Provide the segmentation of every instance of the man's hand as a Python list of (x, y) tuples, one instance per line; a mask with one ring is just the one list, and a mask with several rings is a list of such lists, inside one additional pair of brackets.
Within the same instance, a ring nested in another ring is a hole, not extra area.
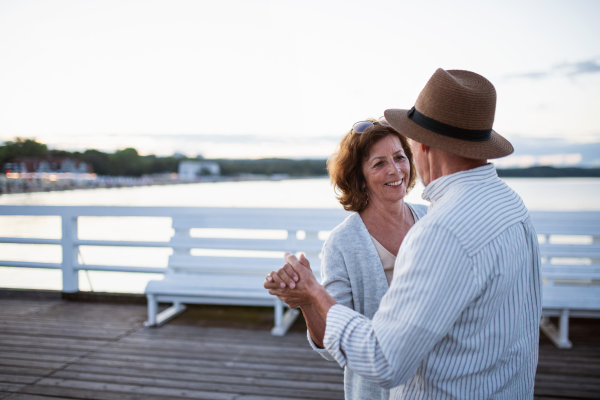
[(285, 253), (286, 264), (277, 272), (273, 271), (267, 276), (264, 282), (264, 287), (269, 290), (269, 293), (276, 296), (292, 308), (300, 307), (302, 308), (313, 307), (325, 321), (327, 312), (331, 306), (337, 303), (317, 281), (310, 267), (309, 261), (301, 254), (299, 259), (290, 253)]
[(270, 294), (275, 295), (292, 308), (307, 306), (311, 301), (311, 288), (316, 286), (321, 287), (316, 280), (310, 268), (310, 262), (301, 254), (299, 261), (295, 256), (290, 253), (285, 253), (286, 263), (282, 268), (267, 275), (264, 284), (265, 289), (268, 289)]

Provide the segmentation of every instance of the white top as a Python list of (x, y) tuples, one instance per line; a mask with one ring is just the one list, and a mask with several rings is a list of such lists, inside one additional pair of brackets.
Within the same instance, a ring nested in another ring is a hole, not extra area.
[(519, 196), (498, 178), (493, 164), (442, 177), (426, 187), (422, 198), (432, 202), (428, 212), (407, 234), (398, 254), (394, 279), (372, 320), (340, 304), (333, 306), (327, 316), (324, 344), (329, 353), (340, 364), (378, 385), (391, 389), (390, 399), (452, 399), (456, 398), (499, 399), (532, 399), (538, 355), (539, 325), (541, 310), (540, 258), (537, 237), (527, 211)]
[[(394, 264), (395, 266), (396, 256), (387, 250), (383, 245), (379, 243), (373, 235), (370, 235), (383, 267), (388, 286), (390, 285), (393, 278)], [(419, 218), (411, 206), (408, 207), (413, 217), (415, 224)]]
[(393, 276), (393, 272), (396, 259), (396, 256), (391, 253), (382, 245), (371, 235), (372, 240), (379, 256), (380, 260), (384, 270), (385, 276), (389, 286), (391, 283)]

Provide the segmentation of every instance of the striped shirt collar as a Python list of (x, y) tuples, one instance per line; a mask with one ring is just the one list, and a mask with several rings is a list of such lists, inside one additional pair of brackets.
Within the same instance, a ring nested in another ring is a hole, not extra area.
[(422, 197), (425, 200), (431, 202), (432, 207), (450, 188), (461, 183), (477, 181), (477, 183), (483, 183), (492, 181), (493, 179), (497, 179), (497, 173), (494, 164), (490, 163), (483, 166), (468, 170), (459, 172), (452, 174), (443, 176), (435, 180), (425, 187)]

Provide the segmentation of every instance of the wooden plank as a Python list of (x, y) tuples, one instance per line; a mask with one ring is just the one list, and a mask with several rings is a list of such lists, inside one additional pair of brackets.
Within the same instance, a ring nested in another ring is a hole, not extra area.
[(4, 321), (0, 322), (0, 332), (8, 332), (17, 329), (22, 329), (26, 330), (30, 329), (39, 330), (41, 329), (51, 331), (69, 330), (70, 331), (75, 330), (84, 332), (85, 331), (91, 331), (89, 332), (100, 331), (114, 335), (118, 335), (128, 331), (137, 326), (141, 326), (141, 324), (130, 326), (119, 326), (121, 327), (97, 325), (92, 323), (88, 324), (82, 323), (68, 323), (62, 324), (59, 322), (55, 322), (19, 320), (17, 321)]
[(0, 392), (16, 392), (26, 386), (27, 385), (12, 383), (4, 383), (0, 382)]
[[(146, 351), (141, 351), (134, 349), (127, 349), (108, 348), (102, 351), (102, 353), (107, 354), (130, 354), (139, 355), (150, 354), (154, 356), (163, 357), (175, 357), (183, 359), (197, 359), (217, 361), (227, 359), (229, 359), (222, 354), (204, 354), (200, 355), (196, 354), (192, 355), (184, 352), (179, 352), (175, 353), (158, 349), (150, 353)], [(284, 366), (290, 363), (288, 358), (266, 358), (264, 355), (260, 356), (241, 354), (230, 354), (237, 361), (253, 364), (262, 365)], [(303, 361), (302, 365), (309, 366), (321, 366), (328, 361), (320, 359), (316, 359), (313, 361)]]
[[(142, 356), (127, 354), (114, 354), (101, 352), (97, 352), (92, 355), (85, 358), (85, 362), (94, 363), (96, 362), (91, 360), (100, 360), (104, 363), (123, 361), (139, 363), (164, 363), (164, 365), (187, 367), (227, 368), (252, 369), (256, 369), (257, 364), (236, 360), (226, 360), (222, 359), (214, 360), (205, 360), (194, 358), (187, 359), (182, 359), (174, 357), (161, 357), (154, 355), (148, 355)], [(277, 371), (302, 374), (300, 373), (306, 373), (329, 374), (340, 376), (344, 373), (336, 363), (323, 360), (325, 362), (319, 366), (308, 366), (304, 364), (295, 364), (289, 363), (285, 365), (261, 364), (259, 370), (266, 371)]]
[(38, 378), (34, 376), (28, 375), (9, 374), (5, 374), (0, 372), (0, 383), (9, 384), (7, 383), (18, 384), (30, 384), (36, 381)]
[(39, 377), (44, 376), (52, 372), (54, 369), (35, 368), (27, 367), (20, 367), (12, 365), (4, 366), (0, 364), (0, 374), (12, 374), (29, 375)]
[[(271, 355), (275, 357), (278, 353), (280, 354), (285, 351), (286, 358), (297, 360), (302, 363), (304, 359), (310, 361), (319, 360), (322, 358), (309, 348), (307, 342), (305, 348), (286, 348), (281, 346), (253, 345), (247, 345), (243, 343), (228, 343), (224, 344), (218, 343), (203, 343), (185, 342), (175, 343), (166, 341), (160, 344), (161, 351), (174, 352), (181, 352), (189, 354), (194, 353), (205, 354), (209, 352), (216, 354), (229, 354), (233, 353), (237, 355), (241, 354), (259, 356)], [(113, 349), (117, 348), (128, 349), (145, 350), (152, 353), (156, 350), (156, 343), (124, 341), (120, 341), (110, 345), (109, 348)]]
[(290, 372), (275, 370), (267, 370), (260, 368), (241, 368), (229, 366), (227, 368), (220, 363), (213, 363), (209, 366), (198, 366), (164, 363), (156, 363), (144, 361), (132, 361), (108, 360), (88, 357), (66, 368), (69, 370), (86, 371), (90, 371), (94, 368), (109, 368), (114, 371), (119, 371), (126, 372), (137, 368), (144, 371), (173, 372), (191, 374), (217, 374), (227, 376), (238, 376), (259, 377), (265, 379), (296, 379), (299, 381), (313, 381), (322, 382), (339, 383), (343, 381), (343, 375), (340, 373), (332, 373), (329, 371), (321, 374), (322, 370), (298, 371)]
[(134, 326), (138, 326), (138, 323), (123, 323), (116, 321), (111, 321), (83, 320), (79, 319), (71, 321), (59, 320), (37, 316), (4, 316), (0, 322), (0, 326), (17, 323), (28, 324), (35, 324), (41, 326), (51, 327), (68, 325), (73, 327), (82, 326), (99, 329), (129, 329)]
[[(159, 329), (140, 329), (128, 337), (134, 338), (141, 337), (150, 339), (155, 338), (164, 339), (168, 338), (194, 340), (242, 340), (247, 343), (256, 343), (258, 344), (267, 342), (292, 344), (303, 346), (307, 344), (306, 331), (303, 329), (302, 333), (292, 332), (283, 337), (275, 337), (270, 335), (269, 330), (247, 329), (214, 327), (194, 326), (189, 325), (194, 321), (185, 321), (188, 325), (178, 324), (176, 320), (171, 323), (164, 326)], [(272, 313), (269, 309), (265, 314), (268, 318), (272, 318)], [(184, 314), (178, 319), (183, 319)], [(188, 309), (188, 314), (192, 311)]]
[(60, 337), (83, 338), (90, 337), (94, 339), (106, 339), (108, 340), (117, 338), (127, 332), (109, 333), (104, 333), (100, 331), (88, 330), (84, 331), (63, 329), (43, 330), (45, 329), (26, 329), (16, 327), (18, 328), (6, 328), (2, 331), (5, 333), (20, 334), (32, 336), (47, 337)]
[[(64, 397), (57, 397), (53, 396), (51, 397), (34, 395), (22, 394), (7, 394), (7, 396), (11, 396), (9, 400), (73, 400), (72, 396), (68, 398)], [(3, 399), (2, 395), (0, 395), (0, 399)]]
[[(167, 396), (152, 395), (148, 394), (98, 391), (91, 391), (83, 389), (70, 388), (66, 389), (60, 387), (38, 386), (34, 386), (26, 389), (27, 393), (38, 393), (52, 396), (51, 399), (63, 399), (62, 397), (58, 398), (54, 396), (63, 394), (69, 396), (68, 400), (76, 399), (99, 400), (171, 400), (175, 398), (180, 398), (185, 399), (185, 397), (179, 397), (171, 395)], [(42, 397), (40, 398), (22, 398), (24, 399), (17, 398), (13, 400), (50, 400), (50, 398)], [(267, 400), (282, 400), (281, 398), (269, 397), (259, 397), (256, 399)], [(239, 396), (234, 399), (252, 400), (254, 397)], [(289, 398), (284, 399), (289, 400)]]
[(41, 343), (37, 344), (33, 341), (10, 340), (6, 339), (0, 340), (0, 344), (5, 347), (18, 347), (24, 349), (32, 348), (33, 349), (56, 350), (68, 352), (66, 354), (70, 354), (74, 353), (81, 354), (97, 349), (102, 345), (85, 346), (81, 345), (73, 345), (57, 342), (46, 341), (43, 339), (51, 339), (53, 338), (35, 337), (34, 335), (33, 339), (39, 338)]
[(63, 338), (59, 337), (51, 338), (41, 338), (19, 335), (10, 334), (2, 332), (0, 332), (0, 342), (12, 341), (13, 342), (19, 341), (25, 343), (35, 344), (42, 343), (53, 343), (61, 345), (79, 345), (87, 347), (92, 346), (96, 347), (97, 346), (106, 343), (106, 341), (102, 340), (87, 338), (80, 339), (78, 338)]
[(593, 390), (597, 390), (600, 395), (600, 379), (596, 377), (564, 376), (559, 374), (543, 374), (538, 373), (536, 376), (536, 381), (545, 382), (550, 382), (558, 384), (562, 382), (569, 384), (579, 385), (582, 388)]
[(12, 300), (2, 299), (3, 306), (0, 310), (0, 316), (4, 318), (10, 316), (15, 316), (19, 317), (35, 315), (44, 312), (49, 309), (60, 305), (63, 301), (42, 301), (20, 300)]
[(29, 368), (49, 369), (52, 370), (57, 369), (63, 367), (66, 363), (61, 363), (41, 361), (27, 360), (4, 359), (0, 358), (0, 365), (7, 366), (13, 366)]
[(61, 395), (69, 395), (72, 389), (85, 389), (86, 391), (109, 392), (143, 395), (155, 395), (167, 397), (215, 400), (234, 400), (237, 395), (230, 393), (220, 393), (172, 388), (166, 388), (136, 385), (126, 384), (120, 384), (101, 382), (91, 382), (48, 378), (40, 381), (36, 386), (45, 389), (45, 387), (54, 387), (64, 389), (61, 391), (55, 390), (54, 393)]
[[(278, 348), (298, 348), (310, 350), (310, 347), (305, 347), (308, 343), (306, 333), (289, 332), (285, 337), (276, 337), (270, 336), (269, 330), (262, 331), (260, 335), (253, 335), (253, 331), (248, 330), (248, 336), (243, 340), (244, 336), (233, 335), (226, 333), (209, 335), (205, 335), (196, 328), (197, 334), (184, 332), (175, 332), (170, 329), (177, 321), (173, 323), (155, 330), (152, 334), (145, 334), (142, 329), (137, 331), (122, 340), (129, 341), (142, 340), (148, 343), (158, 344), (169, 341), (183, 343), (187, 342), (206, 343), (221, 343), (225, 344), (234, 343), (245, 343), (249, 345), (264, 345), (268, 343), (271, 346)], [(271, 312), (269, 312), (269, 317), (272, 317)], [(270, 318), (267, 322), (271, 322)]]
[(78, 356), (72, 357), (56, 355), (45, 354), (35, 353), (30, 353), (11, 351), (13, 352), (5, 351), (0, 351), (0, 359), (9, 360), (7, 359), (20, 360), (34, 360), (41, 361), (58, 362), (67, 363), (76, 361), (79, 357)]
[(0, 353), (14, 351), (18, 350), (20, 354), (35, 355), (53, 355), (62, 356), (79, 357), (87, 353), (87, 351), (78, 351), (68, 350), (61, 348), (57, 349), (53, 348), (46, 348), (42, 346), (37, 346), (33, 345), (25, 347), (26, 346), (14, 346), (4, 345), (0, 340)]
[(318, 380), (313, 377), (307, 381), (298, 376), (291, 374), (272, 374), (268, 377), (253, 376), (238, 370), (227, 371), (206, 369), (186, 372), (181, 370), (172, 372), (165, 371), (164, 369), (156, 371), (137, 367), (122, 368), (106, 367), (99, 367), (76, 364), (68, 367), (52, 376), (58, 378), (69, 378), (74, 379), (80, 375), (68, 375), (73, 372), (85, 377), (90, 374), (128, 376), (128, 377), (161, 379), (177, 381), (205, 382), (221, 384), (258, 386), (263, 387), (298, 389), (305, 389), (331, 391), (343, 391), (343, 382), (338, 378), (338, 382), (325, 382)]
[[(145, 378), (119, 375), (115, 375), (76, 373), (64, 371), (60, 371), (53, 375), (51, 380), (56, 381), (60, 379), (63, 381), (75, 382), (79, 385), (90, 385), (97, 388), (97, 382), (107, 386), (116, 385), (130, 385), (138, 387), (153, 388), (164, 390), (168, 389), (190, 391), (197, 391), (207, 393), (214, 393), (247, 394), (260, 395), (266, 393), (270, 395), (282, 397), (283, 396), (291, 396), (311, 399), (328, 399), (332, 398), (331, 394), (336, 395), (332, 391), (319, 389), (315, 390), (292, 388), (263, 387), (243, 384), (245, 382), (235, 383), (228, 383), (224, 384), (216, 382), (186, 381), (169, 379), (153, 378)], [(49, 379), (45, 379), (41, 381), (46, 381)]]

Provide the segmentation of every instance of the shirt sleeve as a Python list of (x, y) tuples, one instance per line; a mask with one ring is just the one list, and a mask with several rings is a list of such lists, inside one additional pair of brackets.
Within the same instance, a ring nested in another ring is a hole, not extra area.
[(386, 388), (391, 388), (404, 383), (413, 376), (421, 363), (436, 344), (447, 334), (460, 315), (479, 293), (471, 261), (460, 243), (450, 231), (441, 227), (420, 227), (416, 224), (406, 237), (395, 265), (394, 277), (389, 290), (383, 298), (378, 311), (372, 321), (356, 312), (340, 305), (332, 306), (327, 316), (324, 344), (330, 355), (342, 366), (347, 366), (364, 378)]
[[(323, 245), (321, 271), (322, 284), (329, 294), (335, 299), (337, 303), (354, 310), (352, 290), (345, 262), (341, 253), (335, 246), (328, 242)], [(307, 336), (310, 346), (325, 359), (329, 361), (334, 361), (334, 359), (327, 350), (317, 347), (307, 330)]]

